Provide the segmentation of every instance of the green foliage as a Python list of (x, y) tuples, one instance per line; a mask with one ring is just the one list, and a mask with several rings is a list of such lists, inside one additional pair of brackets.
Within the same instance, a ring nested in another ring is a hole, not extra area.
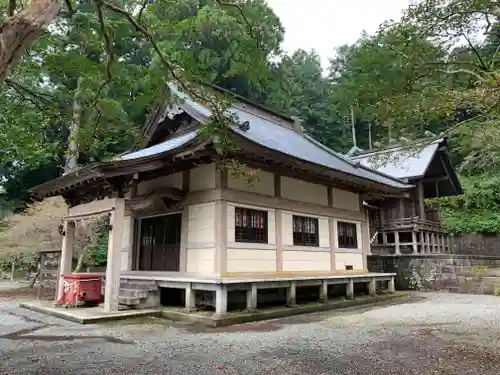
[(36, 270), (40, 257), (38, 253), (20, 253), (22, 254), (17, 254), (10, 256), (3, 256), (0, 260), (0, 271), (6, 272), (10, 272), (13, 264), (16, 270)]
[(438, 206), (441, 210), (441, 217), (446, 228), (451, 232), (456, 234), (467, 233), (481, 233), (492, 234), (500, 232), (500, 191), (498, 188), (500, 181), (500, 176), (496, 175), (492, 176), (482, 176), (462, 177), (461, 179), (465, 193), (462, 196), (441, 198), (430, 201), (431, 204)]
[(496, 296), (500, 296), (500, 285), (497, 284), (495, 287), (494, 291), (494, 295)]
[(102, 231), (99, 235), (99, 239), (97, 240), (96, 245), (90, 248), (89, 251), (88, 257), (90, 265), (95, 266), (105, 266), (107, 262), (107, 253), (108, 247), (109, 231)]

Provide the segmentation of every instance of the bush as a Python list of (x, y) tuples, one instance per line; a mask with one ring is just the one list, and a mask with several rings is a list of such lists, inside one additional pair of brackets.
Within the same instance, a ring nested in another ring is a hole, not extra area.
[(94, 266), (105, 266), (107, 262), (107, 257), (108, 243), (109, 235), (108, 231), (102, 231), (99, 236), (96, 245), (89, 249), (89, 265)]

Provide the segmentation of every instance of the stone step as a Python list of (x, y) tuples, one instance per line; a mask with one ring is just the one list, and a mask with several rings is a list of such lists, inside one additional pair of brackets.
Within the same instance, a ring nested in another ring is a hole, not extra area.
[(146, 290), (126, 289), (122, 289), (121, 287), (119, 294), (119, 296), (123, 297), (127, 297), (146, 298), (149, 296), (150, 292), (151, 291)]
[(158, 289), (158, 285), (154, 282), (150, 281), (134, 280), (121, 280), (120, 285), (120, 289), (132, 289), (136, 290), (153, 291), (157, 291)]
[(122, 305), (131, 306), (135, 306), (140, 304), (140, 299), (135, 297), (124, 297), (120, 296), (119, 299), (119, 304)]

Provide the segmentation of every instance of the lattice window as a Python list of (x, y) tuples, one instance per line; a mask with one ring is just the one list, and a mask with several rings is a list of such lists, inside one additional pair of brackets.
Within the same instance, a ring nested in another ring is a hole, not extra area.
[(355, 223), (338, 222), (338, 244), (340, 248), (358, 248), (357, 237), (357, 227)]
[(313, 218), (293, 215), (293, 237), (294, 245), (309, 246), (319, 246), (319, 233), (318, 228), (319, 226), (317, 218)]
[(235, 242), (260, 243), (268, 243), (268, 215), (267, 211), (263, 211), (245, 208), (236, 207), (235, 212)]

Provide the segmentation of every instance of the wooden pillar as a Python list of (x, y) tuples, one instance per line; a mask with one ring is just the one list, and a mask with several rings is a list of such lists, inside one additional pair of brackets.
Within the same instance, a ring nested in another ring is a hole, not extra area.
[(336, 269), (336, 254), (337, 232), (336, 223), (334, 219), (330, 217), (328, 220), (329, 224), (329, 229), (330, 235), (329, 235), (330, 257), (330, 271), (335, 273)]
[(418, 249), (417, 234), (414, 230), (412, 233), (412, 242), (413, 252), (414, 254), (418, 253)]
[(388, 287), (388, 292), (391, 293), (395, 293), (395, 278), (393, 277), (389, 280)]
[(225, 201), (219, 200), (215, 202), (215, 218), (214, 222), (215, 238), (215, 246), (216, 244), (215, 253), (216, 255), (214, 261), (215, 261), (214, 268), (216, 274), (220, 276), (226, 272), (227, 266), (227, 202)]
[(251, 287), (251, 288), (247, 290), (247, 311), (251, 312), (257, 310), (257, 284), (252, 282)]
[(326, 279), (324, 280), (323, 280), (321, 285), (320, 288), (320, 292), (319, 294), (321, 303), (322, 302), (326, 302), (328, 299), (328, 283)]
[(419, 218), (422, 220), (426, 220), (425, 210), (425, 206), (424, 189), (422, 181), (419, 181), (417, 184), (418, 197), (419, 211)]
[(113, 311), (118, 311), (119, 303), (120, 277), (123, 229), (125, 212), (125, 199), (122, 197), (118, 198), (115, 198), (115, 205), (114, 210), (111, 215), (110, 223), (112, 227), (109, 233), (108, 248), (106, 273), (105, 286), (104, 311), (108, 312)]
[(442, 253), (446, 253), (446, 249), (445, 240), (446, 235), (445, 234), (441, 234), (440, 236), (441, 238), (441, 251)]
[(295, 281), (291, 281), (290, 286), (291, 287), (287, 288), (287, 306), (291, 307), (295, 307), (296, 303), (296, 283)]
[(373, 297), (377, 296), (376, 295), (376, 280), (373, 278), (368, 284), (369, 295)]
[(192, 288), (192, 284), (190, 284), (186, 287), (185, 292), (185, 310), (187, 313), (191, 312), (195, 310), (196, 306), (195, 290)]
[(354, 284), (353, 279), (349, 279), (349, 281), (347, 285), (346, 286), (346, 295), (347, 299), (353, 300), (354, 298)]
[(221, 317), (227, 314), (227, 307), (228, 303), (227, 298), (227, 289), (226, 285), (220, 284), (218, 284), (215, 293), (215, 302), (216, 307), (215, 316), (220, 317)]
[[(275, 214), (275, 222), (276, 244), (276, 272), (283, 272), (283, 243), (282, 224), (283, 226), (282, 219), (282, 209), (276, 209)], [(274, 196), (279, 199), (281, 196), (281, 175), (276, 173), (274, 175)]]
[(400, 199), (399, 202), (399, 209), (400, 213), (399, 214), (400, 218), (402, 218), (406, 217), (405, 210), (405, 203), (404, 199)]
[(62, 298), (63, 294), (64, 281), (62, 276), (65, 274), (70, 274), (72, 271), (72, 263), (73, 247), (75, 236), (75, 221), (66, 221), (65, 219), (63, 226), (64, 236), (62, 240), (62, 245), (60, 259), (59, 277), (57, 287), (57, 297), (56, 302)]
[(394, 232), (395, 242), (395, 254), (397, 255), (401, 255), (400, 248), (400, 244), (399, 233), (397, 230)]

